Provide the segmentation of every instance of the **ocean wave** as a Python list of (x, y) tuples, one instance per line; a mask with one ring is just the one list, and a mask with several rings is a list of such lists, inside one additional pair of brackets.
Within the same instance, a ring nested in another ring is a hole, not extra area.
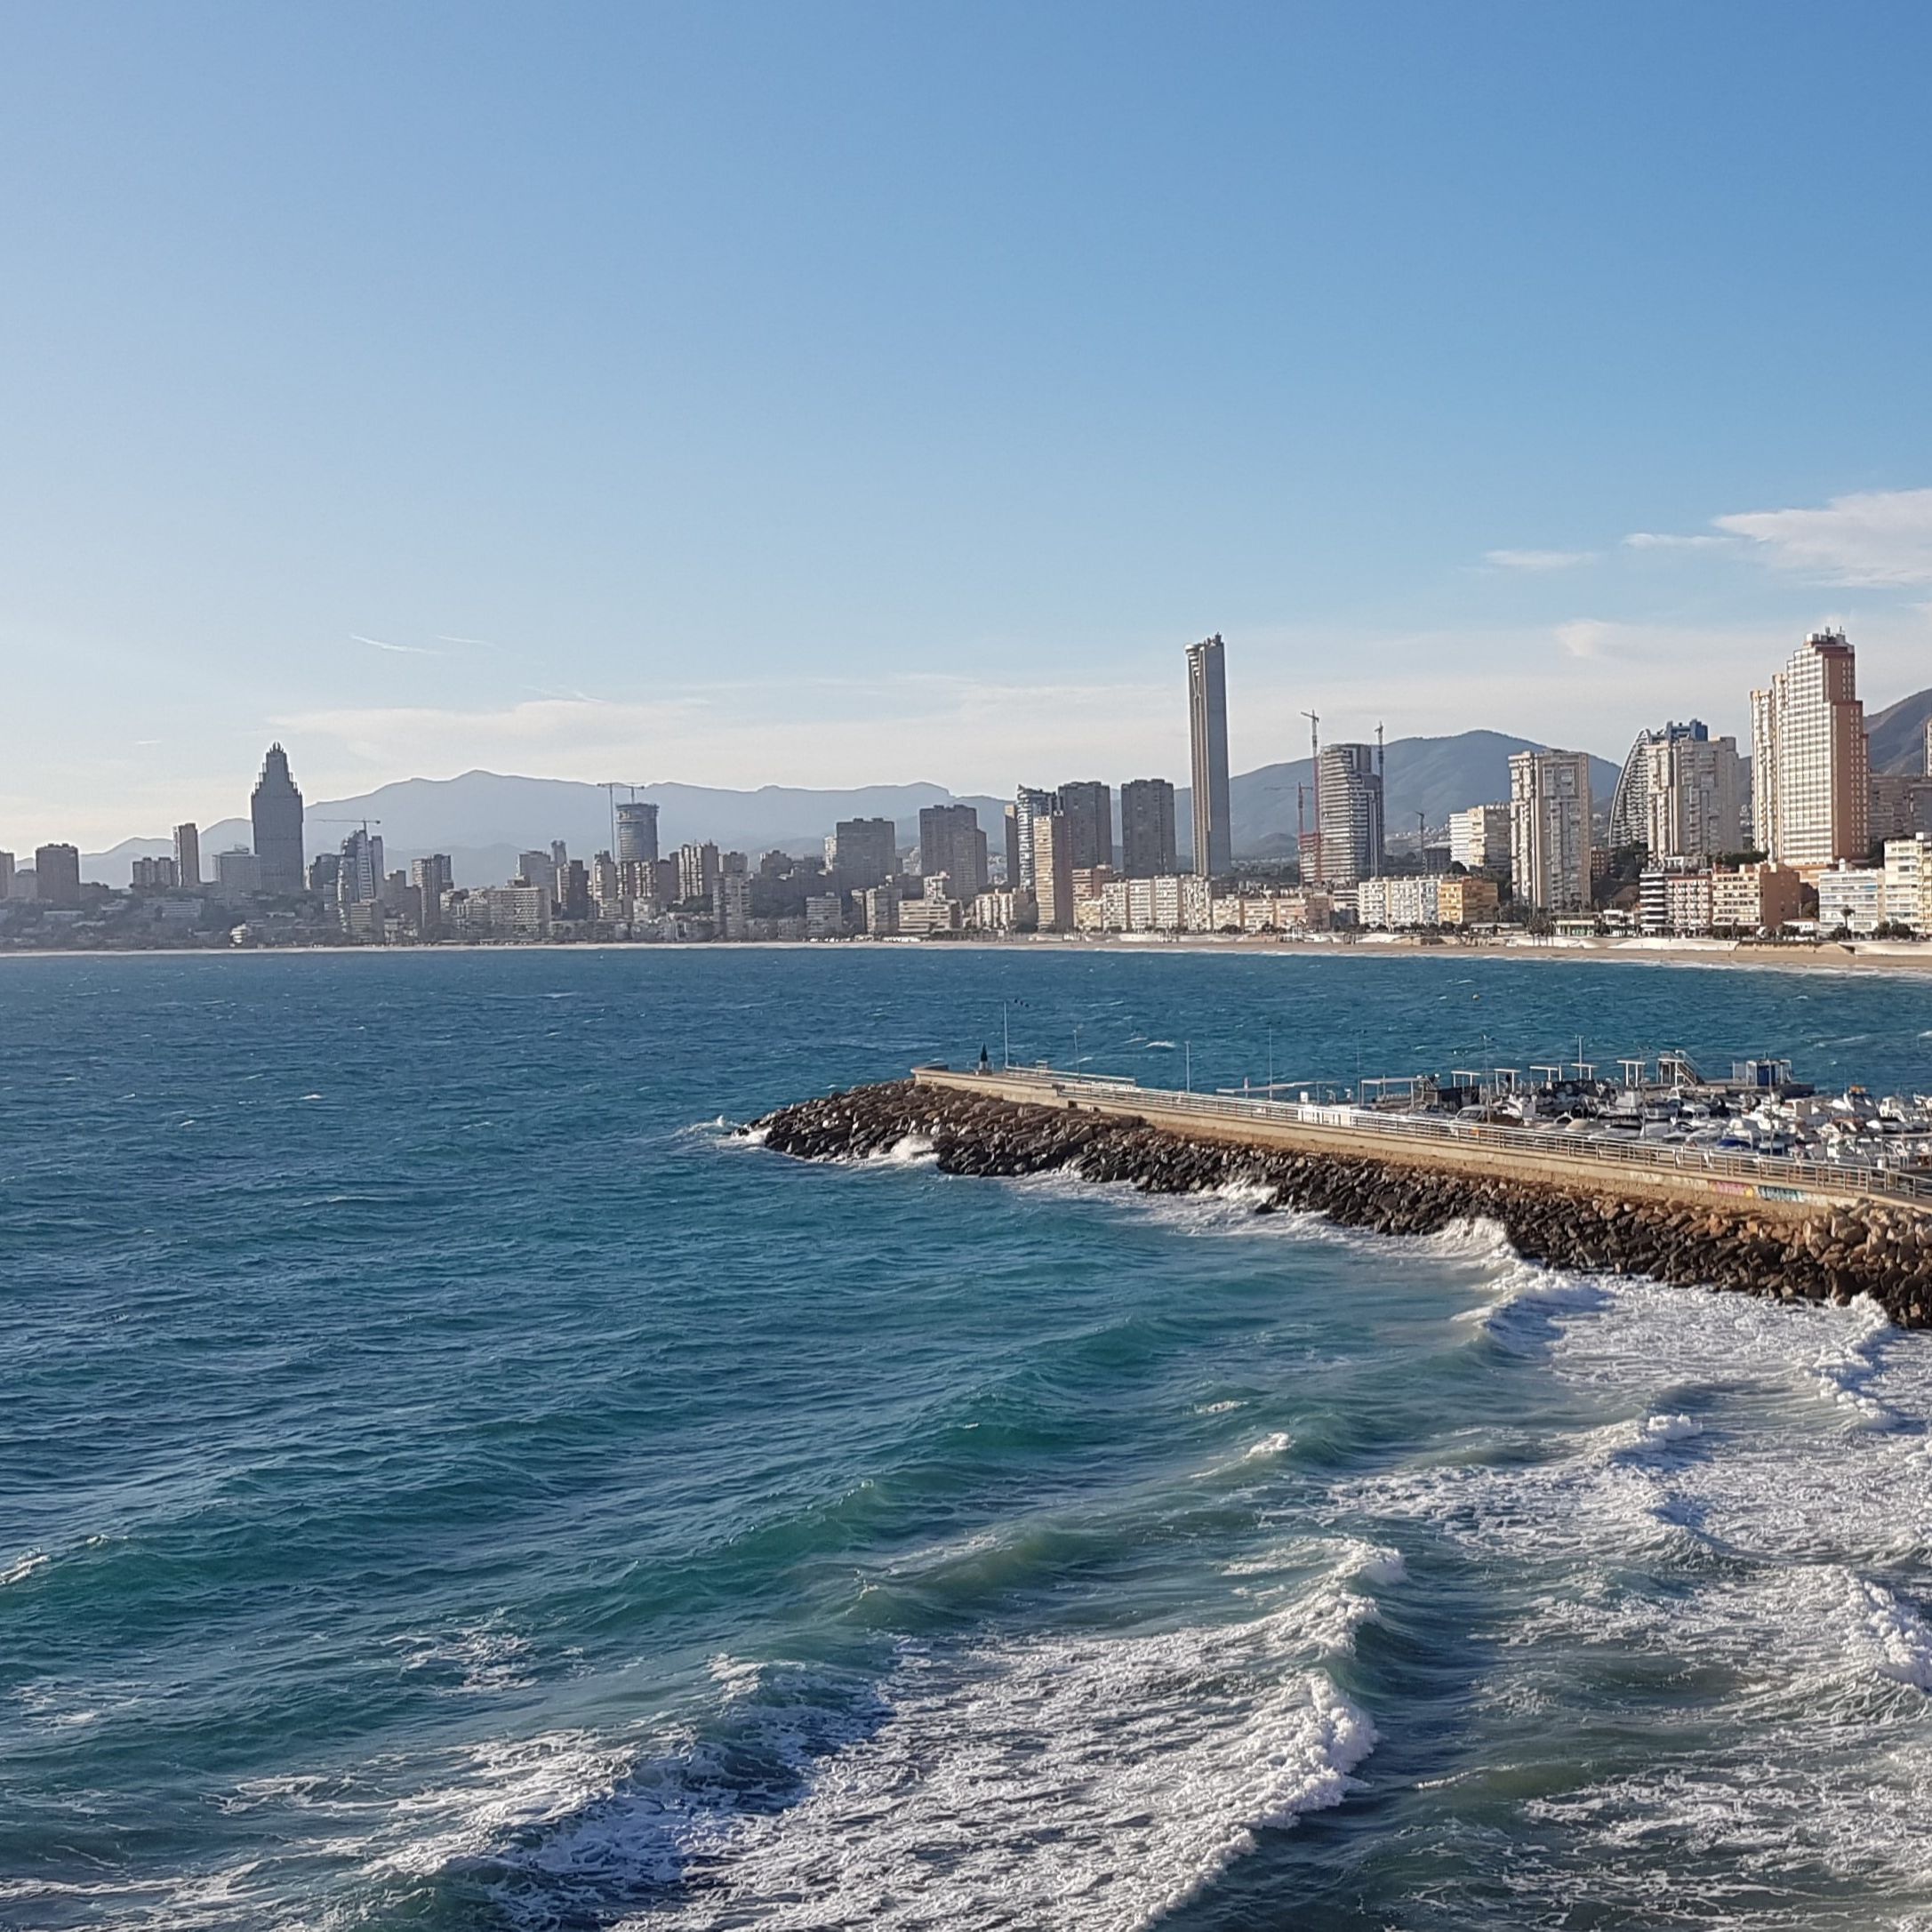
[(497, 1693), (529, 1687), (537, 1680), (532, 1670), (533, 1650), (529, 1641), (517, 1634), (491, 1625), (437, 1633), (409, 1633), (389, 1639), (391, 1646), (404, 1651), (400, 1667), (407, 1674), (422, 1674), (435, 1680), (438, 1690), (461, 1694)]
[(45, 1552), (36, 1550), (24, 1552), (10, 1566), (0, 1571), (0, 1587), (19, 1583), (46, 1567), (51, 1559)]
[(1816, 1356), (1812, 1367), (1821, 1394), (1847, 1411), (1863, 1427), (1888, 1430), (1902, 1425), (1901, 1415), (1872, 1393), (1869, 1387), (1882, 1367), (1882, 1345), (1896, 1331), (1875, 1299), (1862, 1295), (1850, 1304), (1852, 1327)]
[[(795, 1928), (848, 1926), (1121, 1927), (1149, 1925), (1186, 1901), (1256, 1843), (1255, 1833), (1345, 1800), (1376, 1739), (1374, 1726), (1322, 1671), (1282, 1668), (1311, 1640), (1338, 1642), (1365, 1612), (1337, 1602), (1305, 1607), (1299, 1616), (1144, 1636), (1057, 1639), (993, 1647), (953, 1668), (929, 1657), (911, 1658), (888, 1687), (889, 1716), (875, 1734), (832, 1755), (797, 1803), (767, 1812), (724, 1808), (685, 1822), (682, 1895), (624, 1920), (630, 1929), (759, 1925)], [(1049, 1809), (1054, 1831), (1043, 1841), (1040, 1819)]]
[(369, 1877), (424, 1880), (459, 1871), (485, 1887), (509, 1923), (535, 1928), (588, 1914), (629, 1928), (918, 1926), (1119, 1928), (1153, 1924), (1256, 1845), (1257, 1834), (1347, 1799), (1377, 1734), (1332, 1674), (1377, 1606), (1351, 1583), (1401, 1575), (1395, 1553), (1345, 1541), (1294, 1599), (1260, 1616), (1142, 1632), (1068, 1634), (988, 1642), (955, 1653), (908, 1643), (876, 1687), (838, 1672), (717, 1655), (709, 1667), (717, 1703), (644, 1744), (569, 1731), (478, 1747), (392, 1810), (365, 1848)]

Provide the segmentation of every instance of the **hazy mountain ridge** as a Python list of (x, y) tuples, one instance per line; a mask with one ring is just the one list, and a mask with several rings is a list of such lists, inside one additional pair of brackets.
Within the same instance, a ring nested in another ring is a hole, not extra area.
[[(306, 812), (311, 854), (334, 848), (354, 823), (367, 818), (384, 838), (388, 861), (397, 868), (429, 852), (448, 853), (459, 884), (488, 885), (513, 876), (518, 853), (564, 838), (573, 854), (586, 856), (613, 845), (610, 796), (600, 784), (473, 771), (448, 780), (404, 779), (357, 797), (313, 802)], [(636, 797), (659, 804), (661, 850), (701, 838), (756, 855), (775, 846), (799, 853), (812, 852), (843, 818), (891, 816), (902, 848), (917, 844), (918, 811), (926, 806), (958, 802), (974, 806), (994, 853), (1001, 850), (1003, 799), (956, 794), (935, 783), (876, 785), (844, 790), (768, 786), (751, 791), (665, 782), (637, 788)], [(1418, 811), (1438, 830), (1451, 811), (1508, 797), (1508, 758), (1517, 750), (1543, 748), (1535, 741), (1479, 728), (1446, 736), (1396, 739), (1387, 746), (1385, 822), (1391, 838), (1414, 831)], [(1231, 779), (1234, 846), (1242, 857), (1292, 854), (1297, 826), (1297, 787), (1311, 786), (1312, 761), (1305, 758), (1257, 767)], [(1922, 771), (1925, 724), (1932, 715), (1932, 687), (1869, 715), (1874, 771)], [(133, 859), (172, 853), (167, 838), (136, 838), (83, 858), (86, 878), (125, 887)], [(212, 876), (217, 852), (252, 842), (248, 820), (230, 817), (201, 829), (204, 871)], [(1592, 789), (1599, 807), (1607, 807), (1621, 765), (1592, 753)], [(1176, 787), (1176, 837), (1183, 862), (1190, 844), (1190, 794)], [(1027, 782), (1062, 783), (1078, 774), (1033, 774)]]
[(1925, 773), (1925, 731), (1928, 719), (1932, 717), (1932, 687), (1904, 697), (1882, 710), (1867, 715), (1867, 732), (1871, 746), (1871, 767), (1873, 772), (1917, 775)]
[[(387, 862), (397, 868), (428, 852), (448, 853), (459, 885), (496, 884), (514, 874), (518, 853), (563, 838), (574, 856), (612, 847), (612, 798), (601, 784), (471, 771), (452, 780), (404, 779), (351, 798), (313, 802), (305, 810), (310, 854), (331, 849), (364, 820), (384, 837)], [(1004, 799), (957, 794), (933, 783), (868, 786), (847, 790), (771, 786), (750, 791), (667, 783), (637, 788), (636, 797), (658, 804), (661, 851), (701, 838), (757, 855), (774, 846), (805, 854), (816, 849), (839, 819), (892, 816), (902, 848), (916, 844), (921, 807), (958, 802), (975, 806), (993, 852), (1002, 850)], [(1438, 827), (1450, 809), (1507, 797), (1507, 756), (1534, 742), (1477, 730), (1450, 737), (1397, 740), (1387, 747), (1390, 832), (1401, 830), (1420, 807)], [(1293, 848), (1296, 822), (1296, 784), (1308, 782), (1311, 762), (1304, 758), (1238, 774), (1230, 782), (1236, 851), (1244, 854)], [(168, 839), (134, 838), (83, 860), (86, 877), (115, 886), (127, 885), (132, 859), (172, 853)], [(212, 876), (216, 853), (251, 842), (248, 821), (228, 818), (202, 829), (204, 875)], [(1184, 862), (1190, 838), (1190, 791), (1176, 787), (1177, 840)], [(1608, 796), (1617, 768), (1595, 758), (1592, 779)], [(1077, 774), (1038, 774), (1040, 782), (1065, 782)]]

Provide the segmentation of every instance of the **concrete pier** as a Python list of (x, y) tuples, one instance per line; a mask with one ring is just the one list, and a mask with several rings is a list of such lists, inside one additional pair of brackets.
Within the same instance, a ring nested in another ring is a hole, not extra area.
[(1319, 1212), (1342, 1223), (1393, 1234), (1430, 1234), (1457, 1220), (1491, 1219), (1526, 1258), (1562, 1267), (1636, 1274), (1792, 1300), (1842, 1301), (1868, 1293), (1903, 1327), (1932, 1327), (1932, 1204), (1902, 1176), (1877, 1188), (1808, 1164), (1682, 1148), (1629, 1146), (1444, 1119), (1376, 1117), (1358, 1110), (1162, 1091), (1042, 1070), (970, 1072), (922, 1067), (910, 1078), (782, 1108), (754, 1126), (774, 1150), (807, 1158), (850, 1158), (884, 1152), (911, 1136), (929, 1142), (944, 1173), (1009, 1176), (1062, 1169), (1152, 1192), (1182, 1193), (1243, 1185), (1263, 1204)]

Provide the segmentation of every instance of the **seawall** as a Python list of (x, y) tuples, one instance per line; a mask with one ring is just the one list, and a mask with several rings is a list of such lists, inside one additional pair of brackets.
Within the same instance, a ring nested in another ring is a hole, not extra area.
[(753, 1125), (771, 1149), (819, 1161), (879, 1155), (910, 1136), (930, 1142), (942, 1173), (1007, 1177), (1068, 1168), (1091, 1182), (1129, 1183), (1147, 1193), (1185, 1194), (1239, 1184), (1272, 1191), (1267, 1204), (1323, 1214), (1339, 1224), (1397, 1235), (1429, 1235), (1458, 1220), (1482, 1218), (1499, 1223), (1518, 1255), (1551, 1266), (1641, 1276), (1792, 1301), (1839, 1302), (1868, 1293), (1900, 1327), (1932, 1327), (1932, 1214), (1904, 1203), (1819, 1196), (1808, 1200), (1687, 1194), (1688, 1175), (1673, 1193), (1664, 1176), (1591, 1167), (1542, 1152), (1515, 1170), (1493, 1149), (1345, 1150), (1345, 1145), (1273, 1143), (1235, 1119), (1178, 1126), (1153, 1123), (1128, 1100), (1077, 1089), (1046, 1104), (1011, 1096), (1010, 1080), (922, 1072), (921, 1078), (870, 1086), (783, 1107)]

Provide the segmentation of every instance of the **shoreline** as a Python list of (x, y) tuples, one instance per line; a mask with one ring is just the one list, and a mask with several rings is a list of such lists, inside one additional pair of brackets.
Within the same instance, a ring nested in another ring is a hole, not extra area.
[(1044, 957), (1175, 957), (1320, 958), (1427, 958), (1447, 961), (1588, 962), (1733, 971), (1932, 974), (1932, 942), (1876, 942), (1900, 950), (1881, 951), (1830, 942), (1815, 947), (1753, 945), (1744, 942), (1633, 943), (1628, 941), (1582, 940), (1532, 943), (1450, 942), (1431, 946), (1406, 940), (1309, 941), (1269, 937), (1198, 934), (1144, 941), (1089, 935), (996, 937), (988, 935), (948, 940), (535, 941), (471, 945), (317, 946), (0, 949), (0, 962), (17, 959), (76, 960), (238, 958), (440, 957), (473, 954), (832, 951), (872, 955), (959, 950), (1012, 952)]

